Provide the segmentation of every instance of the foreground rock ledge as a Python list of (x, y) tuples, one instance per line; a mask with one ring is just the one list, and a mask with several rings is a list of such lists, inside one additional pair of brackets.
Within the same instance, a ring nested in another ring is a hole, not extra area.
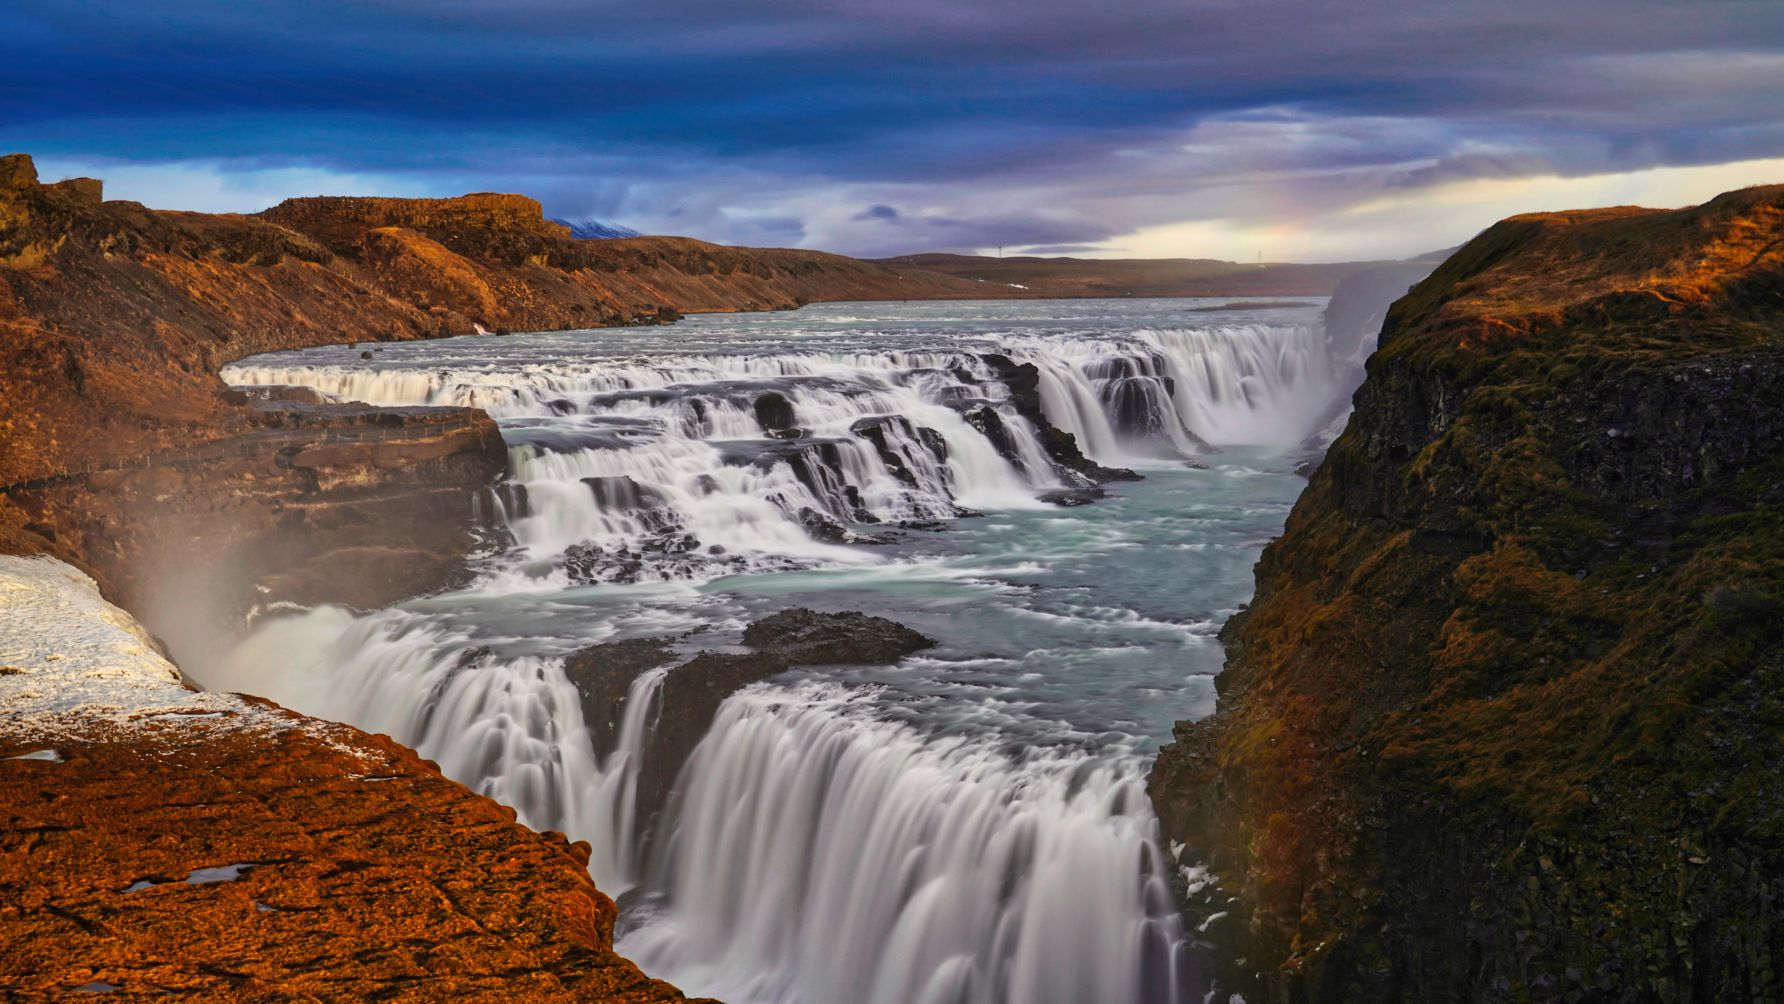
[(513, 812), (442, 777), (434, 766), (387, 738), (307, 718), (250, 697), (189, 691), (128, 615), (104, 602), (88, 578), (53, 560), (0, 557), (0, 991), (9, 999), (60, 998), (80, 990), (251, 1000), (405, 1000), (680, 1001), (675, 988), (649, 978), (610, 949), (615, 908), (587, 876), (588, 846), (517, 825)]

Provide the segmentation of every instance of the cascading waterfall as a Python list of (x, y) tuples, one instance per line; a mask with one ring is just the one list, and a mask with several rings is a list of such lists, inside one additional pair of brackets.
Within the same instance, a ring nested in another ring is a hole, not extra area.
[[(250, 360), (227, 368), (225, 378), (239, 385), (300, 384), (340, 399), (387, 405), (454, 405), (482, 407), (501, 420), (511, 447), (512, 488), (503, 495), (504, 516), (524, 554), (542, 567), (577, 547), (576, 573), (607, 582), (699, 577), (807, 563), (874, 563), (872, 552), (839, 547), (876, 525), (947, 518), (959, 511), (1030, 506), (1038, 492), (1061, 484), (1038, 431), (1011, 406), (1008, 388), (978, 350), (917, 350), (706, 354), (642, 360), (633, 355), (574, 354), (534, 361), (468, 357), (402, 367)], [(1075, 436), (1085, 453), (1108, 463), (1165, 454), (1192, 456), (1214, 443), (1281, 442), (1319, 415), (1332, 390), (1322, 384), (1324, 343), (1314, 327), (1240, 325), (1205, 329), (1143, 329), (1116, 335), (1014, 336), (990, 346), (1038, 369), (1041, 409), (1053, 425)], [(1002, 452), (973, 419), (977, 409), (992, 409), (1007, 437)], [(765, 416), (778, 404), (785, 408), (778, 422)]]
[(636, 882), (634, 813), (638, 764), (666, 667), (644, 673), (634, 682), (614, 753), (598, 762), (575, 689), (562, 675), (561, 660), (537, 657), (496, 657), (461, 633), (440, 629), (434, 621), (397, 608), (359, 618), (339, 608), (327, 607), (272, 620), (254, 633), (230, 656), (229, 685), (320, 716), (391, 735), (438, 764), (445, 775), (516, 810), (519, 821), (535, 829), (567, 832), (592, 843), (591, 874), (609, 895), (621, 895)]
[(653, 971), (703, 987), (733, 1002), (862, 1002), (866, 1004), (1081, 1004), (1086, 1001), (1161, 1002), (1175, 1000), (1176, 925), (1140, 776), (1134, 764), (1039, 755), (1019, 762), (980, 740), (927, 741), (904, 726), (874, 719), (871, 695), (823, 684), (796, 690), (757, 688), (729, 701), (688, 768), (668, 858), (664, 913), (622, 939), (620, 949)]
[[(885, 720), (874, 688), (827, 683), (756, 687), (731, 696), (685, 768), (645, 859), (635, 836), (636, 783), (666, 671), (649, 670), (634, 681), (613, 753), (598, 759), (562, 655), (590, 637), (517, 645), (505, 613), (482, 635), (421, 604), (360, 616), (329, 608), (267, 619), (233, 656), (219, 683), (398, 738), (469, 786), (514, 807), (523, 823), (591, 841), (591, 873), (607, 893), (629, 893), (621, 948), (652, 973), (736, 1002), (1024, 1004), (1183, 1000), (1179, 933), (1135, 748), (1047, 744), (1030, 750), (1009, 736)], [(497, 497), (517, 547), (489, 559), (482, 582), (461, 595), (496, 603), (522, 581), (539, 597), (575, 583), (704, 582), (745, 571), (895, 567), (874, 535), (975, 510), (1032, 510), (1038, 493), (1070, 483), (986, 354), (1035, 365), (1041, 413), (1104, 464), (1191, 455), (1229, 443), (1294, 442), (1341, 388), (1326, 387), (1323, 339), (1306, 326), (1265, 323), (1208, 328), (1138, 327), (1122, 332), (924, 334), (776, 340), (641, 356), (634, 342), (590, 333), (397, 345), (369, 365), (342, 347), (247, 360), (224, 371), (236, 385), (294, 384), (370, 404), (480, 406), (499, 419), (510, 448), (510, 480)]]

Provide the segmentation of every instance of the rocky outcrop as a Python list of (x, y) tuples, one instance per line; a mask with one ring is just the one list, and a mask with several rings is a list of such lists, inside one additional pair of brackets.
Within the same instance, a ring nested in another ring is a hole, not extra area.
[(243, 634), (253, 613), (284, 603), (336, 603), (370, 610), (454, 584), (466, 574), (463, 557), (502, 540), (506, 532), (491, 523), (487, 490), (505, 471), (506, 451), (496, 424), (480, 411), (452, 408), (381, 409), (357, 405), (315, 405), (287, 401), (256, 403), (253, 431), (92, 471), (13, 487), (8, 500), (32, 534), (63, 553), (73, 554), (166, 643), (187, 671), (202, 681), (212, 660)]
[(589, 846), (519, 827), (512, 811), (466, 790), (390, 739), (296, 715), (259, 699), (189, 691), (129, 616), (100, 600), (92, 581), (54, 560), (0, 557), (0, 956), (0, 994), (16, 1000), (59, 1000), (115, 992), (129, 999), (366, 1000), (523, 999), (545, 1001), (679, 1001), (675, 988), (646, 977), (612, 950), (615, 907), (588, 879)]
[(756, 649), (777, 654), (793, 665), (857, 664), (861, 665), (894, 664), (907, 655), (932, 647), (935, 641), (903, 625), (888, 619), (856, 612), (822, 613), (805, 608), (792, 608), (755, 621), (746, 627), (743, 636), (744, 644)]
[(1513, 217), (1471, 241), (1391, 309), (1351, 420), (1257, 568), (1257, 599), (1222, 632), (1230, 653), (1214, 718), (1179, 725), (1150, 779), (1165, 833), (1206, 857), (1241, 908), (1234, 953), (1262, 975), (1248, 999), (1311, 1001), (1772, 1000), (1784, 989), (1784, 521), (1784, 187), (1737, 191), (1690, 210), (1623, 209)]
[[(701, 652), (668, 670), (654, 696), (655, 706), (637, 776), (636, 816), (641, 836), (648, 830), (651, 817), (665, 807), (677, 776), (711, 725), (724, 701), (737, 691), (798, 666), (853, 664), (891, 664), (936, 642), (887, 618), (852, 612), (824, 613), (797, 607), (751, 622), (742, 639), (753, 652)], [(598, 754), (604, 756), (614, 751), (621, 722), (630, 710), (632, 684), (641, 674), (681, 659), (668, 639), (639, 639), (588, 646), (566, 659), (564, 672), (583, 698), (584, 718)]]
[[(1018, 363), (1003, 354), (987, 353), (979, 356), (1007, 389), (1014, 410), (1034, 427), (1044, 448), (1062, 477), (1077, 488), (1082, 489), (1115, 481), (1142, 480), (1141, 476), (1129, 469), (1102, 467), (1083, 454), (1073, 435), (1055, 427), (1043, 412), (1039, 387), (1039, 371), (1033, 363)], [(1022, 462), (1000, 418), (993, 410), (983, 408), (967, 414), (966, 419), (987, 436), (1005, 457), (1020, 466)]]

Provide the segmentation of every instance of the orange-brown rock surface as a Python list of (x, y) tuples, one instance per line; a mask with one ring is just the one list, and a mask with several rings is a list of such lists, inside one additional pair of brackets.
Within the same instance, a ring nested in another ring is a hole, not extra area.
[[(59, 741), (60, 762), (4, 759), (44, 748), (43, 743), (0, 733), (0, 996), (17, 1000), (61, 998), (93, 982), (119, 987), (127, 1000), (151, 997), (297, 1001), (414, 1000), (662, 1001), (683, 999), (669, 985), (650, 980), (610, 948), (615, 908), (587, 876), (588, 847), (517, 825), (512, 812), (468, 791), (390, 740), (292, 717), (285, 732), (240, 729), (202, 719), (146, 726), (127, 739)], [(252, 864), (235, 880), (203, 881), (214, 869)]]
[(672, 987), (646, 977), (611, 949), (615, 908), (587, 877), (588, 846), (518, 826), (511, 811), (467, 790), (389, 739), (295, 715), (259, 699), (187, 691), (145, 634), (74, 569), (53, 560), (0, 557), (0, 997), (10, 1000), (68, 999), (84, 991), (116, 993), (124, 999), (670, 1001), (683, 999)]

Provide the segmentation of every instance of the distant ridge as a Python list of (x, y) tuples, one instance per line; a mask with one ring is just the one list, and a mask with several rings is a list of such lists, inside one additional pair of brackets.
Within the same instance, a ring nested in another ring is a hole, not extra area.
[[(1325, 296), (1349, 276), (1402, 262), (1366, 261), (1319, 264), (1243, 263), (1211, 259), (1094, 259), (1063, 257), (994, 257), (930, 253), (881, 259), (882, 265), (922, 268), (996, 287), (1012, 289), (1031, 296), (1069, 298), (1092, 297)], [(1440, 257), (1428, 259), (1433, 268)]]
[(615, 224), (606, 223), (592, 218), (579, 220), (553, 217), (550, 221), (569, 228), (572, 237), (583, 240), (607, 240), (629, 238), (641, 236), (640, 232)]

